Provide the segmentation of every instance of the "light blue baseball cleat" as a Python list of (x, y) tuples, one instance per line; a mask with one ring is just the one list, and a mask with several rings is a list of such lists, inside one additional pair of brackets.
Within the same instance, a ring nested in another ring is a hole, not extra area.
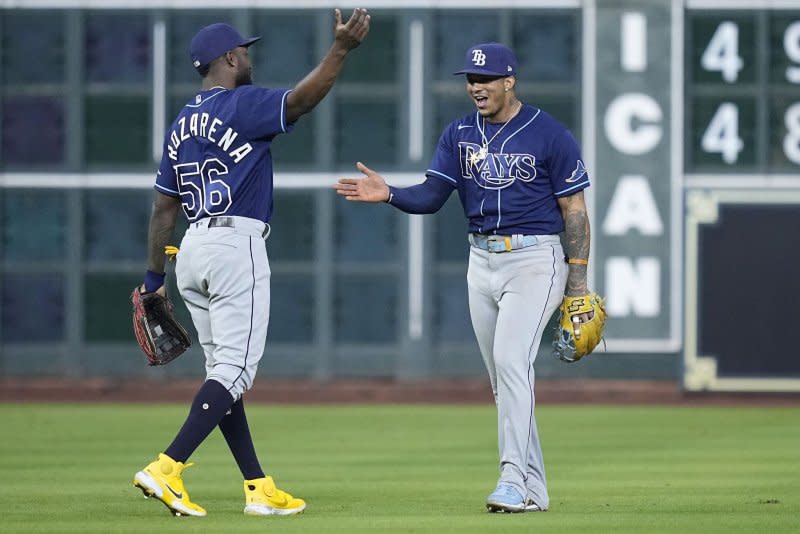
[(487, 508), (489, 512), (509, 512), (509, 513), (546, 511), (541, 507), (528, 495), (524, 500), (515, 488), (508, 484), (500, 483), (492, 494), (487, 499)]
[(514, 513), (526, 511), (526, 499), (511, 485), (503, 483), (499, 483), (493, 493), (488, 496), (486, 505), (489, 512), (507, 512)]

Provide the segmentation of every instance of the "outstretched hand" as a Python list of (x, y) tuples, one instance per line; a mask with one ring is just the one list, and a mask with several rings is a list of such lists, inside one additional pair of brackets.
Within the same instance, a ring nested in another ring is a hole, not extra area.
[(389, 189), (383, 177), (360, 162), (357, 162), (356, 166), (358, 170), (364, 174), (365, 178), (340, 178), (338, 182), (333, 186), (338, 194), (344, 197), (348, 200), (366, 202), (386, 202), (389, 198)]
[(341, 9), (335, 9), (335, 41), (346, 50), (351, 50), (359, 46), (369, 32), (370, 16), (365, 8), (355, 8), (347, 23), (343, 23)]

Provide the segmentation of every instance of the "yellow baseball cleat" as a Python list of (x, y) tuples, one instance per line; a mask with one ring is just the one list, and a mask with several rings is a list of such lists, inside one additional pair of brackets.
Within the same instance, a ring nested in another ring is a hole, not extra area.
[(191, 501), (181, 478), (181, 472), (194, 464), (185, 464), (177, 462), (167, 455), (160, 453), (157, 460), (151, 463), (142, 470), (136, 473), (133, 482), (134, 486), (140, 489), (146, 498), (155, 497), (165, 504), (174, 516), (186, 515), (202, 517), (206, 515), (206, 510)]
[(244, 481), (244, 489), (246, 500), (246, 505), (243, 512), (248, 515), (292, 515), (302, 513), (307, 504), (301, 499), (297, 498), (277, 488), (271, 476), (257, 479)]

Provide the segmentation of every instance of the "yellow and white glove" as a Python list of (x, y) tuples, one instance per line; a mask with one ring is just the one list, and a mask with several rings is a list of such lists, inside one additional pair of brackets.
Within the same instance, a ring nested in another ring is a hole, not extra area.
[[(602, 339), (606, 317), (603, 298), (594, 293), (578, 296), (565, 296), (560, 306), (558, 323), (555, 330), (555, 337), (553, 343), (555, 356), (566, 362), (574, 362), (591, 353)], [(582, 316), (590, 315), (589, 320), (582, 320)]]

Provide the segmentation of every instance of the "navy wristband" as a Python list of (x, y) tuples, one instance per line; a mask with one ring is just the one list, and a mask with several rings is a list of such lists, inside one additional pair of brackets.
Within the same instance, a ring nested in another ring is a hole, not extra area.
[(145, 292), (150, 293), (154, 292), (159, 288), (164, 285), (165, 275), (164, 273), (157, 273), (147, 270), (144, 281)]

